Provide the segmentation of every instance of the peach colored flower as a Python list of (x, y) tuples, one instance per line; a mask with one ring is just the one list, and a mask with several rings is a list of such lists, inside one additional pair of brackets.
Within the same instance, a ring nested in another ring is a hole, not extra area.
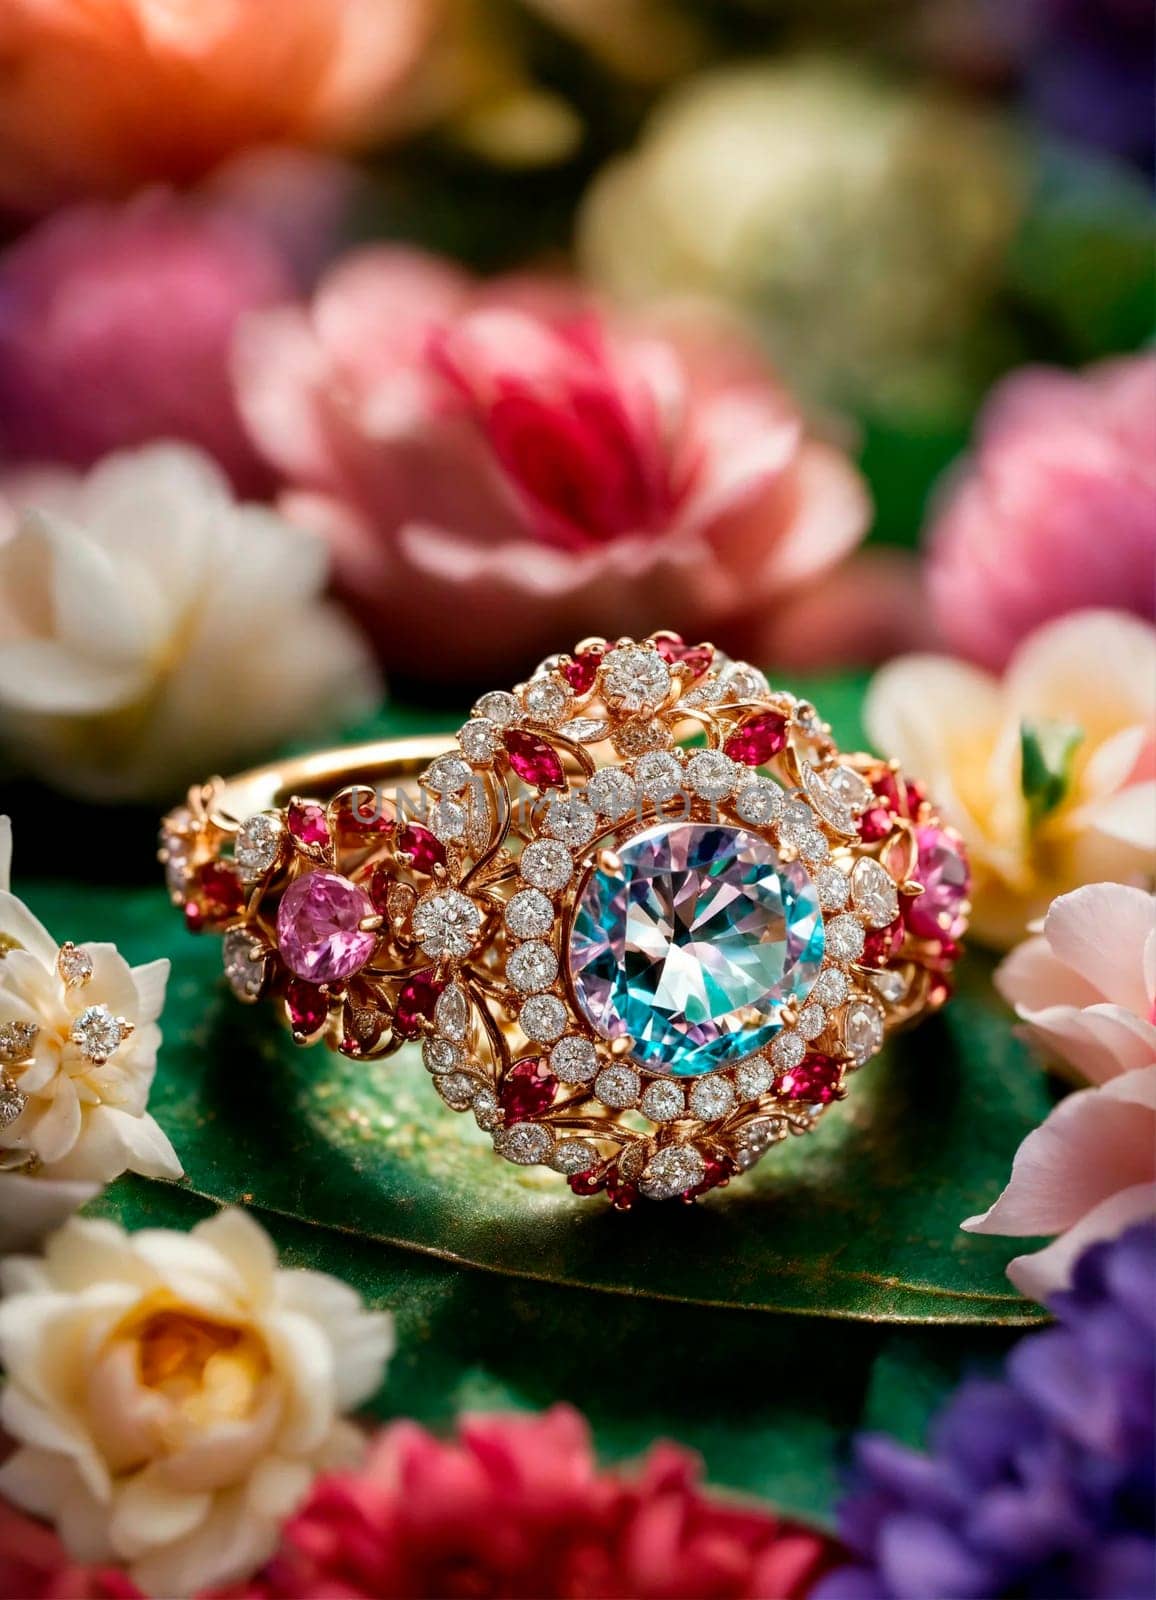
[(1066, 1284), (1075, 1259), (1091, 1242), (1116, 1236), (1132, 1223), (1156, 1213), (1156, 896), (1125, 885), (1097, 882), (1056, 899), (1046, 916), (1042, 935), (1030, 938), (1009, 955), (996, 973), (996, 986), (1014, 1006), (1024, 1034), (1048, 1059), (1094, 1085), (1067, 1096), (1020, 1145), (1006, 1189), (986, 1212), (963, 1223), (967, 1231), (997, 1234), (1058, 1236), (1048, 1247), (1012, 1261), (1008, 1274), (1022, 1291), (1041, 1301)]
[(345, 144), (395, 127), (410, 115), (405, 88), (426, 47), (437, 8), (434, 0), (299, 0), (272, 6), (248, 0), (9, 0), (0, 10), (0, 192), (11, 202), (39, 207), (78, 193), (126, 193), (147, 181), (195, 179), (236, 151), (264, 143)]
[(308, 310), (275, 310), (252, 317), (239, 334), (237, 368), (241, 407), (256, 440), (288, 480), (284, 510), (328, 534), (341, 588), (370, 626), (388, 666), (425, 679), (498, 681), (525, 671), (563, 640), (591, 633), (641, 635), (659, 625), (741, 648), (808, 582), (821, 576), (860, 541), (869, 517), (863, 480), (839, 450), (808, 435), (795, 407), (733, 330), (686, 316), (621, 321), (597, 309), (574, 288), (544, 280), (512, 280), (479, 287), (449, 264), (404, 248), (382, 248), (355, 254), (331, 272)]
[[(1156, 855), (1156, 629), (1126, 613), (1085, 610), (1037, 629), (1017, 650), (1002, 681), (971, 665), (940, 655), (906, 655), (882, 668), (869, 688), (863, 716), (872, 742), (920, 776), (968, 845), (973, 873), (973, 932), (996, 947), (1009, 948), (1060, 892), (1110, 878), (1143, 883), (1151, 876)], [(1039, 772), (1030, 759), (1031, 747), (1053, 749), (1054, 770)]]
[(1022, 638), (1039, 624), (1070, 611), (1091, 606), (1113, 607), (1151, 617), (1156, 607), (1156, 357), (1148, 355), (1103, 363), (1081, 375), (1040, 368), (1014, 374), (995, 389), (982, 414), (976, 451), (953, 474), (931, 526), (927, 582), (935, 622), (950, 650), (990, 668), (1002, 669)]

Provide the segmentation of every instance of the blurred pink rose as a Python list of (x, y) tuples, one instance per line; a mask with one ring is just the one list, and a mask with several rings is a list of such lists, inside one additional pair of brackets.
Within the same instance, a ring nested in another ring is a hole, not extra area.
[(371, 627), (386, 665), (412, 677), (501, 682), (591, 631), (613, 637), (663, 626), (757, 654), (795, 590), (826, 572), (861, 541), (870, 515), (865, 484), (840, 450), (808, 435), (795, 407), (733, 330), (701, 315), (624, 321), (598, 309), (576, 289), (546, 280), (510, 279), (479, 287), (450, 264), (403, 248), (378, 248), (352, 256), (328, 274), (310, 309), (284, 308), (253, 316), (239, 332), (236, 367), (241, 407), (257, 443), (288, 480), (284, 508), (330, 537), (344, 594)]
[(1107, 362), (1080, 375), (1042, 368), (1019, 372), (997, 387), (983, 411), (976, 453), (962, 463), (949, 483), (931, 527), (927, 580), (932, 609), (943, 643), (958, 654), (992, 668), (1003, 668), (1021, 639), (1039, 625), (1066, 612), (1091, 607), (1110, 607), (1152, 617), (1156, 592), (1156, 356), (1146, 355)]
[(94, 204), (68, 209), (42, 223), (0, 257), (0, 465), (49, 460), (85, 468), (112, 451), (167, 436), (198, 444), (217, 459), (244, 494), (267, 490), (271, 480), (240, 423), (228, 373), (228, 353), (237, 321), (244, 312), (290, 298), (295, 288), (283, 252), (263, 228), (246, 222), (238, 206), (175, 197), (157, 190), (123, 206)]
[(599, 1473), (585, 1422), (569, 1407), (558, 1406), (541, 1415), (480, 1417), (462, 1421), (455, 1438), (444, 1442), (408, 1421), (381, 1430), (362, 1471), (324, 1479), (287, 1528), (280, 1553), (243, 1595), (255, 1597), (462, 1597), (501, 1596), (503, 1600), (626, 1596), (636, 1600), (706, 1600), (745, 1596), (774, 1600), (805, 1593), (825, 1562), (828, 1546), (821, 1537), (779, 1521), (765, 1510), (709, 1499), (699, 1491), (695, 1458), (670, 1445), (655, 1446), (638, 1474)]
[(139, 1600), (140, 1592), (128, 1577), (112, 1568), (83, 1567), (73, 1561), (53, 1530), (0, 1500), (0, 1595), (7, 1600)]

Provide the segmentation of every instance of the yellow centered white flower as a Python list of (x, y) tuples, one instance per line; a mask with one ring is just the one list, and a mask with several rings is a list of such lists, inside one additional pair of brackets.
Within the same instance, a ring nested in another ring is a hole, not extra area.
[(903, 656), (881, 669), (870, 685), (863, 716), (870, 739), (925, 779), (944, 815), (967, 840), (973, 873), (973, 931), (981, 940), (1003, 949), (1017, 942), (1057, 895), (1091, 882), (1111, 880), (1143, 886), (1151, 882), (1156, 859), (1156, 629), (1131, 615), (1100, 610), (1073, 613), (1036, 631), (1021, 644), (1002, 680), (953, 658), (930, 655)]
[(324, 600), (329, 555), (321, 538), (289, 524), (264, 506), (237, 504), (222, 473), (207, 456), (187, 446), (160, 444), (107, 458), (87, 475), (46, 474), (8, 507), (10, 531), (4, 536), (5, 507), (0, 506), (0, 735), (10, 751), (51, 782), (90, 799), (166, 798), (206, 771), (232, 769), (256, 753), (372, 706), (379, 686), (364, 644), (345, 615)]
[(0, 1357), (9, 1379), (0, 1401), (0, 1422), (19, 1446), (0, 1469), (0, 1495), (53, 1522), (76, 1560), (122, 1563), (147, 1595), (176, 1597), (247, 1576), (273, 1553), (283, 1521), (301, 1501), (317, 1473), (355, 1461), (362, 1435), (344, 1415), (379, 1389), (393, 1344), (392, 1318), (366, 1309), (356, 1291), (324, 1273), (280, 1269), (271, 1239), (249, 1215), (228, 1209), (185, 1234), (166, 1230), (125, 1231), (110, 1222), (73, 1219), (49, 1240), (44, 1258), (14, 1257), (0, 1264)]
[(180, 1178), (182, 1170), (171, 1143), (146, 1109), (162, 1035), (158, 1026), (169, 970), (167, 959), (131, 967), (112, 944), (60, 945), (10, 889), (12, 831), (8, 817), (0, 817), (0, 1250), (23, 1246), (88, 1198), (102, 1185), (128, 1169), (150, 1177)]

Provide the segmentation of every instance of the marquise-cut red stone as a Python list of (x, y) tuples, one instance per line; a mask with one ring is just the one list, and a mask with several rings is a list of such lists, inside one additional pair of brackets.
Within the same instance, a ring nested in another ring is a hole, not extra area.
[(290, 1023), (294, 1031), (310, 1036), (323, 1025), (327, 1017), (329, 1008), (328, 999), (317, 986), (300, 979), (292, 979), (287, 986), (285, 995)]
[(710, 644), (687, 645), (679, 635), (659, 637), (655, 642), (659, 654), (669, 665), (679, 665), (685, 668), (691, 677), (696, 678), (702, 675), (711, 666), (714, 656), (714, 649)]
[(560, 668), (561, 675), (576, 695), (583, 695), (592, 688), (605, 652), (599, 648), (592, 648), (580, 653)]
[(330, 841), (329, 828), (324, 809), (316, 803), (295, 801), (290, 804), (287, 814), (287, 823), (290, 834), (302, 844), (308, 847), (324, 846)]
[(752, 767), (761, 766), (786, 747), (786, 718), (779, 713), (765, 712), (750, 718), (730, 734), (724, 744), (724, 753), (732, 759)]
[(238, 914), (244, 901), (244, 890), (239, 876), (234, 868), (219, 862), (207, 862), (198, 869), (198, 882), (203, 912), (207, 918), (219, 920)]
[(564, 771), (558, 754), (548, 743), (533, 733), (520, 729), (507, 729), (504, 735), (504, 743), (513, 770), (524, 782), (541, 790), (565, 787)]
[(892, 923), (883, 928), (868, 930), (865, 936), (861, 965), (873, 968), (883, 968), (898, 952), (904, 940), (904, 923), (902, 917), (897, 917)]
[(777, 1093), (784, 1098), (811, 1103), (826, 1104), (838, 1096), (843, 1064), (830, 1056), (817, 1052), (809, 1052), (799, 1064), (781, 1075), (776, 1086)]
[(540, 1058), (527, 1058), (516, 1063), (505, 1076), (501, 1088), (499, 1100), (508, 1122), (515, 1123), (540, 1116), (552, 1106), (558, 1087), (558, 1080), (549, 1070), (545, 1061)]
[(887, 837), (893, 825), (893, 817), (889, 808), (883, 805), (871, 807), (863, 813), (859, 820), (858, 827), (859, 834), (864, 843), (876, 843)]
[(704, 1194), (713, 1188), (721, 1186), (727, 1183), (731, 1175), (731, 1168), (727, 1162), (713, 1157), (705, 1157), (705, 1170), (703, 1180), (689, 1192), (693, 1196)]
[(413, 870), (429, 876), (436, 866), (446, 864), (446, 853), (444, 845), (427, 828), (415, 823), (406, 823), (399, 829), (395, 842), (395, 850), (412, 856)]
[(422, 1022), (432, 1019), (437, 1000), (446, 986), (444, 981), (436, 980), (432, 967), (414, 974), (403, 987), (399, 995), (394, 1015), (393, 1030), (401, 1038), (409, 1040), (417, 1038), (422, 1031)]

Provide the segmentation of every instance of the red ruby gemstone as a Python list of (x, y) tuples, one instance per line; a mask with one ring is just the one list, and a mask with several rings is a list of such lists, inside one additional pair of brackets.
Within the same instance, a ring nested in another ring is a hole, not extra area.
[(749, 719), (729, 735), (724, 744), (724, 753), (732, 759), (752, 767), (761, 766), (786, 747), (786, 718), (779, 713), (769, 712), (759, 714)]
[(198, 873), (198, 880), (204, 915), (216, 921), (238, 914), (244, 901), (244, 889), (238, 874), (234, 868), (218, 862), (210, 862), (201, 866)]
[(558, 1081), (542, 1058), (527, 1058), (516, 1063), (505, 1076), (501, 1088), (499, 1099), (507, 1120), (512, 1123), (538, 1117), (552, 1106), (558, 1087)]
[(616, 1171), (612, 1171), (606, 1180), (606, 1193), (611, 1205), (620, 1210), (629, 1210), (638, 1198), (638, 1187), (636, 1183), (623, 1181)]
[(861, 964), (867, 967), (882, 968), (897, 954), (903, 942), (904, 934), (904, 923), (902, 917), (897, 917), (892, 923), (881, 929), (869, 929), (865, 936)]
[(592, 648), (582, 652), (570, 662), (561, 667), (561, 675), (576, 695), (583, 695), (591, 689), (596, 678), (604, 653), (601, 649)]
[(413, 975), (401, 990), (395, 1010), (393, 1026), (394, 1032), (404, 1039), (416, 1039), (420, 1034), (422, 1020), (431, 1020), (437, 1000), (445, 987), (445, 982), (436, 980), (433, 968), (427, 968)]
[(690, 1192), (694, 1195), (703, 1194), (714, 1188), (727, 1183), (731, 1174), (729, 1164), (724, 1161), (708, 1156), (705, 1160), (705, 1171), (703, 1180)]
[(776, 1088), (778, 1093), (785, 1098), (811, 1103), (827, 1104), (837, 1096), (842, 1070), (841, 1062), (821, 1053), (810, 1051), (798, 1065), (780, 1075)]
[(871, 807), (863, 813), (859, 820), (858, 829), (860, 837), (865, 843), (876, 843), (887, 837), (891, 830), (893, 823), (892, 813), (885, 805)]
[(294, 1031), (307, 1035), (316, 1032), (325, 1023), (329, 1008), (328, 1000), (318, 987), (300, 979), (293, 979), (287, 984), (285, 996), (291, 1025)]
[(287, 817), (288, 829), (292, 836), (304, 845), (311, 847), (323, 846), (329, 843), (329, 829), (324, 809), (316, 803), (295, 801), (289, 807)]
[(371, 799), (364, 791), (344, 798), (338, 816), (338, 824), (342, 831), (348, 830), (355, 835), (359, 832), (365, 834), (388, 834), (395, 826), (395, 818), (385, 811), (382, 797), (376, 793)]
[(571, 1175), (567, 1181), (573, 1193), (582, 1197), (588, 1197), (600, 1192), (605, 1185), (605, 1177), (596, 1165), (583, 1172)]
[(427, 829), (419, 824), (407, 823), (398, 832), (395, 843), (395, 850), (411, 855), (413, 870), (429, 876), (436, 866), (446, 864), (446, 853), (444, 845)]
[(564, 771), (558, 754), (549, 744), (535, 734), (519, 729), (506, 729), (504, 741), (512, 769), (525, 782), (541, 790), (565, 787)]
[(713, 647), (708, 644), (689, 646), (678, 635), (671, 637), (661, 637), (655, 641), (658, 654), (670, 665), (680, 665), (686, 668), (691, 676), (696, 678), (702, 675), (711, 665), (714, 655)]

